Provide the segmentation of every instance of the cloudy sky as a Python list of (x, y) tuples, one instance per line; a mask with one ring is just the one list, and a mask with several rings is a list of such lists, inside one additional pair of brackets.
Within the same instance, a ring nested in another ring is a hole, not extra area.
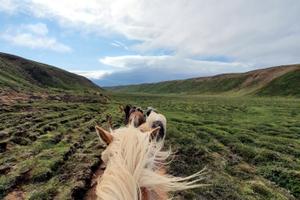
[(87, 77), (104, 86), (129, 84), (167, 80), (210, 75), (233, 72), (242, 72), (254, 69), (284, 64), (300, 63), (300, 0), (228, 0), (224, 1), (216, 0), (61, 0), (57, 1), (49, 0), (0, 0), (0, 51), (14, 54), (56, 66)]

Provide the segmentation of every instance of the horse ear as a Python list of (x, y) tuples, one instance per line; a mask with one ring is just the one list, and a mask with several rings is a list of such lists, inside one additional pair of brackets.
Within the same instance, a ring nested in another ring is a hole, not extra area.
[(150, 131), (150, 135), (151, 139), (157, 138), (159, 136), (160, 128), (161, 127), (157, 127), (155, 128)]
[(127, 110), (131, 109), (132, 106), (128, 104), (125, 106), (123, 106), (124, 111), (125, 110)]
[(153, 108), (151, 107), (147, 107), (146, 114), (147, 117), (150, 115), (153, 110)]
[(130, 111), (132, 107), (131, 105), (125, 105), (127, 106), (123, 107), (123, 110), (125, 114), (125, 121), (124, 121), (126, 125), (127, 125), (129, 121)]
[(98, 126), (95, 126), (96, 131), (100, 138), (102, 140), (108, 145), (112, 142), (113, 138), (110, 132), (109, 132), (102, 128)]
[(138, 107), (137, 110), (143, 114), (144, 114), (144, 113), (141, 107)]

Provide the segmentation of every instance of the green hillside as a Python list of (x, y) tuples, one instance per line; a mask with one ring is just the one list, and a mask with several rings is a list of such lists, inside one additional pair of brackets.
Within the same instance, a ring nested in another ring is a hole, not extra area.
[(54, 67), (11, 55), (0, 53), (0, 181), (0, 199), (30, 199), (34, 200), (49, 199), (81, 199), (90, 185), (93, 174), (99, 167), (101, 163), (101, 147), (93, 129), (95, 125), (104, 123), (109, 109), (110, 101), (102, 89), (85, 78)]
[(109, 87), (105, 89), (121, 92), (140, 93), (172, 93), (195, 94), (222, 94), (226, 93), (239, 95), (250, 94), (280, 96), (284, 95), (299, 96), (300, 94), (299, 86), (300, 80), (300, 65), (287, 65), (251, 71), (250, 72), (233, 74), (225, 74), (209, 77), (205, 77), (182, 80), (178, 80), (155, 83), (135, 85)]
[(16, 90), (28, 90), (33, 91), (46, 89), (67, 90), (83, 91), (90, 90), (102, 90), (102, 89), (84, 77), (77, 75), (55, 67), (33, 61), (29, 60), (16, 56), (3, 53), (0, 53), (0, 88), (8, 88)]
[(300, 96), (300, 69), (297, 70), (289, 72), (278, 78), (274, 80), (269, 84), (265, 87), (261, 89), (258, 93), (260, 95), (269, 95), (271, 96), (275, 94), (285, 96), (285, 95), (289, 95)]

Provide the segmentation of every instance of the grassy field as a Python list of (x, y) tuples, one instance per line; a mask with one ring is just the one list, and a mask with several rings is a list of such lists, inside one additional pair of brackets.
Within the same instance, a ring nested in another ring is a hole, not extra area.
[(122, 114), (117, 107), (128, 103), (145, 107), (152, 106), (156, 108), (168, 118), (167, 139), (167, 146), (171, 146), (175, 154), (174, 160), (169, 169), (174, 175), (188, 175), (206, 167), (208, 175), (205, 182), (212, 185), (196, 190), (181, 192), (175, 195), (180, 199), (231, 199), (263, 200), (284, 199), (300, 199), (300, 99), (205, 96), (169, 96), (145, 95), (113, 94), (110, 101), (105, 101), (98, 96), (90, 96), (84, 95), (89, 98), (71, 98), (53, 97), (46, 99), (23, 101), (12, 103), (0, 105), (0, 198), (20, 195), (26, 199), (82, 199), (90, 185), (93, 174), (101, 164), (100, 155), (103, 149), (94, 132), (94, 124), (101, 124), (105, 126), (106, 114), (112, 115), (115, 128), (122, 125)]
[(0, 105), (0, 198), (21, 196), (27, 199), (81, 199), (85, 191), (90, 185), (91, 177), (100, 164), (100, 156), (102, 148), (94, 132), (95, 123), (100, 124), (104, 122), (106, 117), (105, 113), (109, 106), (102, 96), (94, 96), (85, 94), (88, 98), (84, 99), (77, 95), (73, 96), (68, 95), (68, 98), (64, 99), (59, 96), (54, 96), (44, 99), (23, 101)]
[(179, 193), (182, 198), (187, 199), (226, 199), (230, 200), (241, 199), (281, 200), (286, 199), (300, 199), (300, 99), (274, 98), (263, 98), (208, 96), (167, 96), (118, 94), (113, 96), (116, 104), (128, 103), (145, 107), (153, 106), (166, 115), (168, 120), (167, 135), (167, 145), (171, 145), (172, 149), (176, 152), (174, 161), (169, 170), (176, 175), (188, 175), (207, 166), (208, 174), (206, 182), (212, 186), (196, 190)]

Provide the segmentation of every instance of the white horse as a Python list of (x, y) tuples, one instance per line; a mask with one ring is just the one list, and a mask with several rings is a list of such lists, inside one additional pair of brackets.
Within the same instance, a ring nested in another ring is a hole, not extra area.
[(144, 123), (139, 126), (139, 129), (143, 132), (145, 132), (155, 128), (160, 127), (159, 134), (158, 132), (157, 139), (159, 140), (163, 139), (165, 136), (166, 135), (167, 121), (165, 116), (161, 114), (156, 112), (153, 108), (148, 108), (148, 110), (151, 109), (151, 110), (146, 112), (146, 116), (147, 116), (145, 123)]
[(98, 126), (96, 126), (96, 130), (101, 140), (105, 142), (108, 146), (102, 153), (102, 159), (106, 166), (104, 173), (98, 180), (96, 190), (97, 200), (164, 200), (169, 199), (169, 192), (196, 188), (204, 185), (198, 182), (203, 179), (201, 171), (187, 177), (175, 177), (165, 173), (164, 169), (167, 158), (171, 155), (171, 151), (162, 151), (164, 139), (160, 140), (153, 139), (159, 132), (159, 127), (147, 132), (143, 132), (139, 129), (129, 124), (129, 126), (117, 129), (111, 132), (109, 132)]

